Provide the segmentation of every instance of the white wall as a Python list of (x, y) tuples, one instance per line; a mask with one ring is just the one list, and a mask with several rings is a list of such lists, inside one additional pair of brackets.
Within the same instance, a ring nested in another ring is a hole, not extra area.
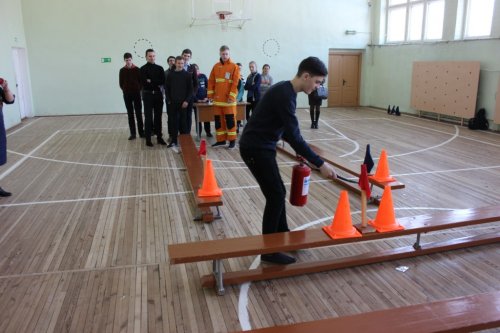
[[(155, 0), (141, 2), (126, 0), (54, 0), (50, 1), (22, 0), (26, 35), (29, 47), (32, 87), (36, 115), (53, 115), (125, 112), (117, 81), (123, 53), (127, 51), (132, 52), (137, 41), (144, 38), (150, 41), (157, 52), (157, 63), (164, 66), (169, 55), (179, 55), (184, 48), (190, 48), (193, 52), (193, 61), (199, 64), (202, 71), (207, 74), (218, 59), (218, 49), (223, 43), (230, 46), (233, 60), (244, 64), (246, 77), (248, 61), (255, 60), (261, 68), (265, 62), (271, 64), (271, 73), (276, 81), (291, 79), (294, 75), (300, 60), (312, 54), (327, 62), (329, 48), (349, 48), (362, 49), (368, 44), (369, 34), (346, 36), (344, 30), (370, 31), (370, 11), (366, 0), (275, 0), (271, 1), (253, 0), (253, 19), (245, 24), (242, 30), (221, 31), (220, 26), (189, 27), (191, 20), (191, 1)], [(275, 39), (280, 45), (279, 54), (269, 57), (263, 53), (263, 43), (269, 39)], [(143, 40), (137, 43), (141, 56), (147, 46)], [(307, 97), (299, 96), (298, 105), (307, 105)], [(112, 57), (112, 63), (100, 63), (101, 57)], [(134, 62), (141, 66), (145, 61), (134, 55)]]
[[(9, 88), (17, 95), (14, 67), (12, 56), (12, 47), (26, 47), (25, 36), (23, 25), (23, 19), (20, 0), (0, 0), (0, 76), (9, 82)], [(21, 122), (21, 117), (18, 102), (11, 105), (4, 105), (3, 111), (5, 124), (7, 129)]]
[[(382, 108), (395, 104), (400, 106), (401, 111), (412, 113), (419, 112), (410, 108), (412, 67), (414, 61), (480, 61), (481, 65), (480, 78), (476, 110), (483, 107), (487, 109), (487, 116), (490, 121), (491, 128), (498, 129), (498, 125), (492, 125), (496, 102), (495, 97), (500, 78), (500, 45), (499, 41), (500, 33), (500, 0), (496, 0), (495, 14), (497, 19), (493, 22), (492, 36), (496, 38), (490, 39), (462, 41), (454, 41), (455, 29), (455, 20), (445, 20), (445, 42), (398, 45), (376, 45), (367, 47), (364, 65), (364, 92), (362, 101), (364, 105), (369, 105)], [(378, 19), (379, 13), (385, 11), (381, 3), (385, 3), (385, 0), (376, 0), (374, 6), (374, 25), (377, 29), (385, 23)], [(445, 17), (455, 16), (454, 12), (457, 8), (455, 0), (449, 0), (446, 5)], [(383, 33), (375, 32), (376, 37), (374, 43), (383, 41)]]

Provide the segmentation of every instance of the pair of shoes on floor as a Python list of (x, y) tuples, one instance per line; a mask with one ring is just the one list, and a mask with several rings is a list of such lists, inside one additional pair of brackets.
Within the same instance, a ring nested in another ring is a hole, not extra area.
[(217, 142), (211, 145), (211, 147), (217, 148), (218, 147), (222, 147), (226, 145), (226, 141), (220, 141), (218, 142)]
[(295, 263), (296, 259), (283, 253), (271, 253), (269, 254), (262, 254), (261, 256), (261, 260), (266, 262), (285, 265)]
[(132, 140), (136, 139), (136, 135), (130, 135), (128, 139), (128, 140)]
[(318, 122), (312, 122), (311, 125), (311, 129), (318, 129)]
[(162, 139), (164, 138), (158, 137), (157, 139), (157, 143), (161, 145), (167, 145), (167, 143)]
[(13, 194), (4, 190), (0, 187), (0, 197), (7, 197), (12, 195)]

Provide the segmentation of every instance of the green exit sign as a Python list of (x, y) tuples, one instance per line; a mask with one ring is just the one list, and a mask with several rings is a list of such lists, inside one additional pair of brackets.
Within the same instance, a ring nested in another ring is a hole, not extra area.
[(109, 63), (111, 62), (111, 58), (109, 57), (105, 58), (101, 58), (101, 63)]

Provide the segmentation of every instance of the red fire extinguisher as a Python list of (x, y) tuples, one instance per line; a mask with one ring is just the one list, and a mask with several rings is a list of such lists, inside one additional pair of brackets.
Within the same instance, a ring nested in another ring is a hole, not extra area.
[(290, 198), (289, 200), (292, 205), (297, 206), (303, 206), (306, 204), (309, 187), (311, 170), (308, 166), (304, 164), (302, 160), (301, 160), (300, 164), (298, 164), (293, 167), (291, 183)]

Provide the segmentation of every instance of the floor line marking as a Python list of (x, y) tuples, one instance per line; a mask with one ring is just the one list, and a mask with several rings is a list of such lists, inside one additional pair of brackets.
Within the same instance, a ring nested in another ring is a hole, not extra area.
[(33, 154), (60, 132), (56, 131), (51, 135), (44, 141), (36, 147), (30, 152), (25, 156), (15, 163), (8, 169), (0, 175), (0, 180), (1, 180), (12, 172), (31, 156)]
[(8, 137), (26, 128), (39, 121), (42, 118), (37, 118), (32, 121), (28, 123), (24, 126), (21, 127), (17, 129), (12, 132), (8, 133), (7, 136)]

